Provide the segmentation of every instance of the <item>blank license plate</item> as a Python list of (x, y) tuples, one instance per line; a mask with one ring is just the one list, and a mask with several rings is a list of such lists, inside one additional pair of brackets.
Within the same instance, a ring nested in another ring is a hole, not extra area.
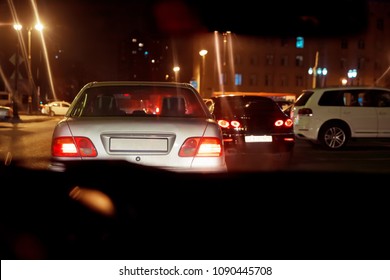
[(133, 151), (142, 152), (140, 151), (149, 152), (167, 152), (168, 148), (168, 139), (157, 139), (125, 138), (110, 138), (110, 151), (126, 151), (130, 152)]
[(272, 142), (272, 136), (265, 135), (261, 136), (258, 136), (253, 135), (249, 136), (245, 136), (245, 142), (251, 143), (252, 142)]

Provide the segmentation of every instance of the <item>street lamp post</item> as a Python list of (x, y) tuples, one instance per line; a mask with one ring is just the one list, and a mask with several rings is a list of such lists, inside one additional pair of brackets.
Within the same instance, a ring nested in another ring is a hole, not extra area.
[(201, 78), (199, 84), (199, 90), (202, 96), (204, 96), (204, 92), (205, 86), (204, 88), (205, 78), (205, 56), (207, 55), (208, 51), (204, 49), (202, 49), (199, 53), (202, 59), (201, 72)]
[(328, 72), (327, 68), (323, 68), (317, 67), (319, 68), (309, 68), (308, 73), (309, 75), (313, 75), (313, 88), (315, 88), (317, 83), (317, 77), (320, 77), (321, 87), (324, 87), (326, 84), (326, 76)]
[[(36, 100), (38, 98), (36, 94), (35, 93), (35, 84), (34, 79), (32, 73), (32, 32), (33, 28), (28, 26), (27, 31), (28, 40), (27, 45), (27, 66), (28, 78), (30, 86), (30, 93), (28, 97), (28, 113), (31, 114), (33, 105), (32, 107), (33, 96)], [(34, 26), (34, 29), (40, 32), (43, 30), (43, 25), (39, 23)], [(21, 31), (23, 27), (19, 24), (15, 24), (14, 26), (15, 30)]]
[(328, 74), (327, 68), (317, 68), (317, 76), (321, 77), (319, 78), (321, 83), (321, 87), (324, 87), (326, 82), (326, 78), (327, 72)]
[[(19, 101), (18, 94), (18, 88), (19, 70), (19, 56), (20, 50), (19, 52), (20, 46), (19, 41), (17, 41), (16, 46), (15, 58), (14, 87), (14, 91), (12, 95), (13, 116), (14, 120), (20, 120), (19, 112), (18, 101)], [(21, 24), (16, 24), (13, 26), (16, 31), (20, 31), (22, 28)]]
[[(30, 112), (34, 109), (33, 108), (32, 103), (34, 97), (37, 105), (38, 103), (38, 93), (36, 89), (35, 88), (35, 84), (32, 73), (32, 63), (31, 54), (32, 50), (31, 45), (31, 33), (32, 29), (31, 27), (27, 29), (28, 31), (28, 52), (29, 70), (31, 89), (31, 94), (28, 99)], [(43, 25), (39, 23), (34, 26), (34, 29), (40, 32), (43, 30)]]
[(315, 63), (312, 69), (311, 67), (309, 70), (309, 75), (310, 73), (310, 69), (312, 70), (312, 76), (313, 74), (312, 83), (312, 88), (316, 88), (317, 76), (317, 71), (319, 55), (319, 53), (317, 50), (315, 57)]

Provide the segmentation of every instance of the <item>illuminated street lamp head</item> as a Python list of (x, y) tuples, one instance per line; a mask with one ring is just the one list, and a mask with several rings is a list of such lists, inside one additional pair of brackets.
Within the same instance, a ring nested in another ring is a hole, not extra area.
[(20, 24), (14, 24), (13, 26), (15, 30), (21, 30), (22, 29), (22, 25)]
[[(42, 31), (44, 27), (41, 23), (37, 23), (34, 27), (34, 29), (38, 31)], [(23, 28), (23, 26), (21, 24), (17, 23), (13, 25), (14, 29), (19, 31), (20, 30), (24, 29)], [(28, 29), (31, 30), (31, 29), (32, 28)]]
[(43, 29), (43, 25), (41, 23), (37, 23), (34, 27), (37, 31), (42, 31)]
[(204, 49), (200, 50), (202, 51), (199, 51), (200, 56), (205, 57), (203, 56), (207, 55), (208, 51)]

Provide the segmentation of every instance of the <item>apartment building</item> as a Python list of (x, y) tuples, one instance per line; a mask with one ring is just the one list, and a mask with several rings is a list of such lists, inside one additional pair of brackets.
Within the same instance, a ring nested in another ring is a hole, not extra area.
[[(194, 53), (193, 76), (192, 81), (204, 97), (235, 92), (262, 94), (298, 95), (303, 89), (315, 87), (353, 85), (373, 85), (390, 87), (390, 1), (377, 1), (368, 2), (367, 21), (365, 27), (361, 32), (350, 35), (346, 32), (335, 32), (336, 36), (307, 36), (275, 37), (245, 36), (226, 31), (215, 31), (214, 33), (200, 36), (194, 40)], [(202, 56), (198, 54), (200, 50), (207, 50), (207, 54)], [(338, 28), (347, 28), (347, 26), (338, 26)]]

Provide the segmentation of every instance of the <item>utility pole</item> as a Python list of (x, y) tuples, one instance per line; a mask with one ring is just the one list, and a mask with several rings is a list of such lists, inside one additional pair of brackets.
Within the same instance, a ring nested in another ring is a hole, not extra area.
[(317, 74), (318, 61), (319, 57), (319, 53), (320, 52), (316, 51), (315, 59), (315, 63), (313, 68), (313, 72), (312, 87), (313, 89), (316, 88)]
[(14, 91), (12, 95), (12, 99), (13, 117), (13, 121), (19, 121), (20, 119), (18, 108), (18, 95), (17, 97), (18, 92), (18, 88), (19, 70), (19, 44), (18, 42), (16, 46), (15, 61), (15, 77)]

